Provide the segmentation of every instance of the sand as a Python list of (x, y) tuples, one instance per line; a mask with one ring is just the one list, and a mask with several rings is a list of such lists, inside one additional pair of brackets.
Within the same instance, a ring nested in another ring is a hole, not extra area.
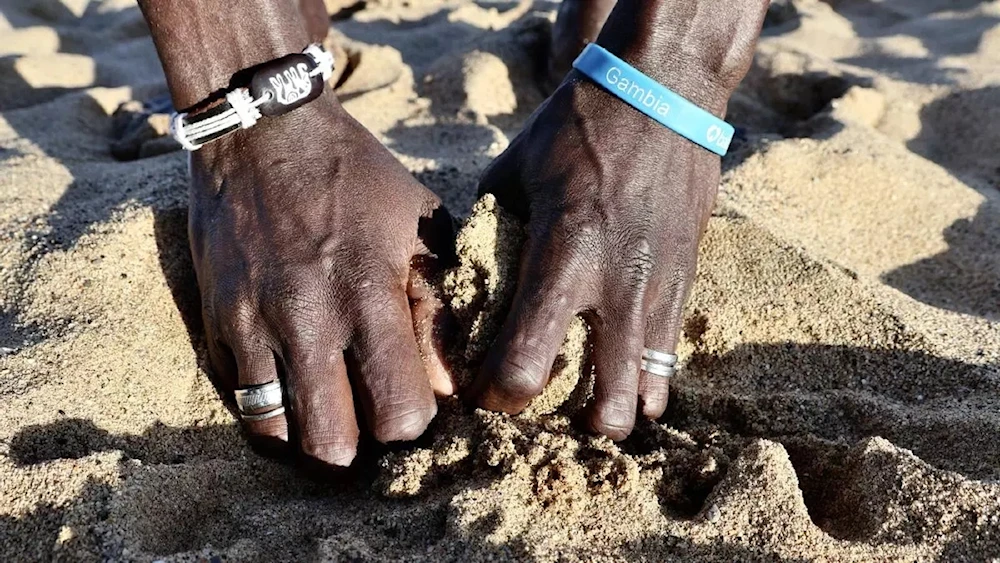
[[(289, 465), (259, 458), (244, 444), (232, 413), (209, 382), (187, 242), (185, 158), (162, 135), (162, 114), (142, 115), (141, 103), (166, 91), (152, 43), (132, 0), (4, 0), (0, 2), (0, 522), (0, 561), (674, 561), (1000, 561), (1000, 224), (1000, 3), (968, 0), (774, 0), (753, 70), (730, 104), (729, 120), (741, 128), (734, 151), (725, 159), (719, 202), (702, 245), (699, 274), (685, 314), (681, 368), (667, 413), (619, 444), (575, 431), (571, 420), (587, 395), (586, 328), (575, 323), (545, 394), (519, 418), (467, 409), (448, 399), (427, 437), (391, 450), (365, 444), (357, 475), (330, 484), (307, 480)], [(509, 301), (522, 228), (487, 198), (475, 205), (477, 177), (544, 97), (539, 76), (555, 3), (375, 0), (339, 13), (333, 25), (349, 69), (337, 80), (343, 103), (460, 217), (468, 217), (459, 239), (460, 265), (445, 275), (440, 288), (462, 327), (449, 352), (462, 379), (473, 373)]]

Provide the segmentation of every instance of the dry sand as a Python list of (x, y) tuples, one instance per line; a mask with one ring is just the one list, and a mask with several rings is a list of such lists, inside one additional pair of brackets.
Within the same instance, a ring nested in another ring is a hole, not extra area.
[[(185, 159), (157, 135), (157, 116), (126, 132), (127, 163), (112, 158), (116, 107), (164, 92), (163, 79), (145, 26), (132, 0), (2, 0), (0, 9), (0, 560), (333, 561), (669, 561), (997, 561), (1000, 553), (1000, 3), (969, 0), (775, 0), (753, 70), (730, 106), (730, 119), (744, 131), (725, 165), (720, 201), (703, 244), (698, 279), (686, 313), (681, 370), (666, 415), (619, 444), (573, 431), (570, 420), (586, 394), (584, 326), (572, 331), (550, 388), (523, 417), (467, 412), (447, 401), (431, 433), (418, 444), (388, 452), (369, 447), (361, 476), (340, 484), (310, 483), (291, 468), (253, 455), (207, 378), (185, 231)], [(375, 0), (334, 23), (352, 69), (339, 81), (344, 104), (460, 215), (471, 212), (478, 174), (543, 98), (537, 80), (555, 4), (440, 0)], [(480, 358), (509, 296), (521, 229), (488, 199), (478, 204), (459, 241), (462, 263), (442, 285), (465, 331), (452, 354), (471, 364)]]

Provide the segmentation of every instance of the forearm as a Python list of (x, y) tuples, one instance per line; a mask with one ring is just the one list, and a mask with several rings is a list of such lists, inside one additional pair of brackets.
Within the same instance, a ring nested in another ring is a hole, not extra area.
[(139, 0), (139, 4), (150, 28), (167, 80), (174, 104), (180, 110), (187, 110), (229, 87), (234, 74), (264, 62), (301, 50), (309, 44), (309, 36), (295, 3), (287, 0), (234, 0), (224, 3), (224, 7), (212, 0)]
[(728, 97), (742, 79), (750, 65), (755, 45), (768, 4), (767, 0), (619, 0), (603, 28), (597, 43), (631, 64), (655, 80), (673, 89), (697, 104), (719, 115), (723, 115)]

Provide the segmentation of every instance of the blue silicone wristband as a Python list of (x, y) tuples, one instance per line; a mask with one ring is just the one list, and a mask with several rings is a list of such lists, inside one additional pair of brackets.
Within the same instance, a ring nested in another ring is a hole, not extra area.
[(732, 126), (650, 78), (599, 45), (590, 43), (573, 63), (574, 68), (623, 101), (670, 129), (693, 142), (721, 156), (726, 155), (735, 131)]

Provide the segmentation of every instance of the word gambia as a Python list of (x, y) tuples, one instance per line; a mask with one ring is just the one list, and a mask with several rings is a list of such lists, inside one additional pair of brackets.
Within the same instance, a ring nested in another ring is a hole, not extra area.
[(622, 77), (622, 70), (616, 67), (611, 67), (607, 72), (605, 77), (609, 84), (613, 86), (630, 98), (660, 116), (665, 117), (669, 114), (671, 107), (664, 99), (630, 81), (628, 78)]

